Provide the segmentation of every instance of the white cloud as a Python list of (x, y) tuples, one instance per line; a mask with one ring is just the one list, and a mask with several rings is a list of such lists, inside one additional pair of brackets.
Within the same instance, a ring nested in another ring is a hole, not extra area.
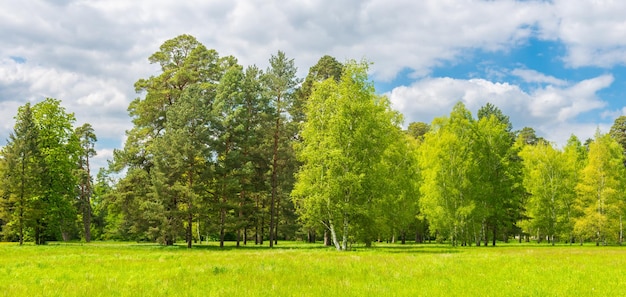
[(128, 103), (127, 91), (122, 82), (113, 79), (93, 77), (83, 74), (39, 66), (34, 66), (28, 63), (18, 63), (10, 59), (2, 59), (0, 63), (0, 106), (2, 106), (0, 113), (4, 120), (0, 128), (3, 135), (7, 135), (12, 130), (14, 123), (13, 118), (17, 112), (17, 108), (26, 102), (30, 102), (34, 104), (47, 97), (61, 99), (67, 111), (75, 113), (78, 125), (87, 122), (91, 123), (100, 139), (105, 140), (114, 140), (116, 145), (126, 129), (130, 128), (130, 120), (126, 111)]
[[(523, 1), (383, 0), (359, 1), (250, 1), (244, 0), (222, 1), (125, 0), (63, 1), (28, 0), (24, 1), (4, 1), (0, 16), (0, 36), (4, 45), (0, 48), (0, 115), (4, 119), (0, 128), (0, 143), (13, 125), (11, 119), (20, 104), (47, 96), (60, 98), (69, 111), (75, 111), (79, 123), (91, 122), (100, 138), (118, 145), (130, 123), (126, 108), (134, 97), (133, 82), (159, 72), (157, 66), (148, 64), (147, 58), (166, 40), (183, 33), (194, 35), (209, 48), (214, 48), (222, 55), (235, 55), (243, 65), (257, 64), (264, 69), (270, 56), (280, 49), (296, 60), (301, 77), (322, 55), (329, 54), (341, 60), (366, 58), (375, 63), (372, 69), (375, 80), (390, 80), (401, 70), (408, 69), (418, 81), (409, 87), (398, 87), (391, 93), (396, 105), (407, 113), (406, 118), (428, 121), (434, 116), (447, 114), (452, 103), (462, 99), (474, 110), (489, 100), (497, 104), (523, 125), (537, 123), (571, 123), (576, 116), (605, 105), (595, 93), (613, 82), (612, 76), (604, 76), (577, 83), (570, 82), (524, 68), (510, 72), (528, 82), (549, 85), (526, 91), (503, 80), (499, 83), (479, 79), (461, 80), (446, 78), (428, 78), (434, 67), (462, 62), (479, 52), (506, 52), (535, 38), (563, 43), (566, 51), (561, 59), (570, 67), (626, 65), (626, 20), (623, 16), (626, 4), (618, 1)], [(20, 64), (8, 57), (22, 57), (26, 61)]]
[(526, 82), (531, 83), (542, 83), (549, 84), (557, 86), (562, 86), (567, 84), (567, 81), (563, 80), (557, 78), (552, 76), (546, 75), (535, 70), (518, 68), (511, 71), (511, 75), (517, 76), (521, 78)]
[(541, 20), (541, 37), (546, 39), (557, 40), (565, 44), (567, 51), (564, 61), (572, 67), (590, 66), (611, 67), (617, 64), (626, 64), (626, 55), (623, 54), (626, 49), (626, 19), (623, 13), (626, 9), (626, 1), (612, 1), (608, 0), (592, 1), (581, 0), (577, 1), (565, 0), (554, 0), (550, 8), (552, 16)]
[[(402, 86), (394, 88), (388, 95), (394, 107), (405, 115), (406, 123), (415, 121), (430, 122), (436, 117), (447, 116), (455, 103), (461, 101), (475, 114), (479, 108), (489, 102), (499, 107), (505, 114), (509, 115), (515, 128), (519, 129), (525, 126), (530, 126), (543, 133), (548, 140), (560, 142), (567, 139), (572, 132), (585, 133), (595, 129), (598, 124), (590, 124), (594, 129), (588, 129), (588, 125), (575, 123), (577, 116), (604, 107), (607, 103), (597, 98), (597, 92), (609, 86), (613, 81), (613, 77), (609, 75), (604, 75), (561, 87), (549, 86), (528, 92), (523, 90), (518, 86), (507, 83), (497, 83), (482, 79), (427, 78), (416, 82), (409, 86)], [(564, 132), (566, 127), (571, 127), (565, 136)], [(578, 129), (577, 125), (587, 127)]]

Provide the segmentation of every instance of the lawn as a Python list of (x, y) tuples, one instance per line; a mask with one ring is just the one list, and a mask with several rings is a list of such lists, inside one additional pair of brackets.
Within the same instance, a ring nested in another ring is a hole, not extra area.
[(564, 246), (525, 245), (511, 244), (498, 247), (464, 247), (454, 248), (444, 245), (379, 245), (372, 248), (357, 247), (354, 251), (340, 252), (318, 245), (279, 242), (276, 248), (248, 246), (241, 248), (228, 247), (222, 250), (212, 245), (199, 246), (189, 250), (181, 246), (167, 247), (152, 244), (114, 243), (27, 245), (21, 247), (13, 243), (0, 243), (0, 295), (11, 296), (369, 296), (626, 296), (626, 247)]

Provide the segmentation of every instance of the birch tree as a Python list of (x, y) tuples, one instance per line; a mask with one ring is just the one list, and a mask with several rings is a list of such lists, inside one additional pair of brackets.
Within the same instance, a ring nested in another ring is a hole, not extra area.
[(372, 222), (372, 205), (376, 205), (381, 196), (383, 187), (376, 171), (393, 136), (398, 134), (399, 115), (391, 110), (387, 98), (375, 95), (374, 87), (367, 77), (367, 63), (348, 62), (340, 81), (329, 79), (315, 85), (306, 107), (306, 119), (301, 133), (302, 142), (297, 149), (299, 159), (302, 163), (292, 195), (302, 217), (307, 220), (316, 220), (328, 229), (337, 250), (347, 250), (354, 231)]
[(597, 245), (604, 244), (611, 240), (622, 242), (623, 238), (624, 193), (624, 179), (625, 173), (623, 163), (624, 158), (620, 144), (608, 135), (597, 132), (595, 138), (589, 145), (588, 161), (581, 173), (581, 179), (576, 188), (578, 199), (577, 205), (583, 215), (576, 220), (575, 229), (579, 237), (593, 239)]
[(433, 234), (450, 240), (453, 245), (464, 244), (469, 240), (474, 238), (477, 231), (472, 229), (473, 213), (476, 206), (475, 197), (477, 185), (473, 183), (478, 175), (476, 163), (476, 155), (474, 151), (475, 141), (474, 120), (463, 104), (459, 102), (454, 107), (449, 118), (438, 118), (433, 121), (431, 132), (427, 133), (423, 143), (420, 147), (420, 168), (423, 179), (420, 188), (421, 195), (420, 208), (430, 223), (430, 229)]
[(558, 235), (565, 231), (569, 223), (567, 213), (573, 190), (570, 171), (572, 168), (568, 167), (568, 161), (563, 152), (555, 148), (551, 144), (541, 141), (537, 145), (524, 147), (520, 154), (523, 160), (524, 168), (524, 175), (523, 184), (530, 196), (527, 206), (527, 213), (530, 218), (530, 226), (539, 241), (546, 235), (553, 246)]

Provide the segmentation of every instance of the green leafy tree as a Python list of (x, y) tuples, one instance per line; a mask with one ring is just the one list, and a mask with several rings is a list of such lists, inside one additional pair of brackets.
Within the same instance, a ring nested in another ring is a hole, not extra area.
[(524, 166), (524, 186), (531, 195), (527, 207), (531, 227), (536, 233), (538, 240), (546, 235), (554, 246), (557, 236), (565, 231), (567, 234), (567, 229), (570, 224), (568, 212), (572, 204), (573, 198), (573, 186), (571, 170), (576, 169), (571, 167), (565, 154), (547, 143), (541, 142), (533, 146), (525, 146), (520, 153)]
[(626, 157), (626, 116), (621, 116), (617, 118), (616, 118), (613, 125), (611, 127), (609, 133), (609, 135), (619, 143), (622, 148), (624, 154)]
[[(42, 243), (46, 238), (69, 240), (72, 235), (78, 231), (75, 224), (76, 216), (76, 210), (73, 204), (75, 198), (77, 181), (75, 170), (81, 150), (79, 140), (74, 133), (73, 125), (75, 121), (74, 114), (66, 111), (59, 100), (48, 98), (32, 107), (35, 124), (39, 127), (38, 143), (40, 151), (43, 157), (41, 177), (41, 184), (43, 188), (41, 195), (37, 197), (38, 209), (42, 210), (42, 214), (38, 217), (35, 237), (37, 242)], [(43, 233), (36, 232), (40, 229)]]
[(474, 149), (475, 135), (474, 127), (475, 121), (470, 113), (460, 101), (454, 107), (449, 118), (438, 118), (434, 120), (432, 125), (433, 133), (427, 133), (424, 142), (420, 147), (420, 167), (423, 180), (420, 190), (422, 196), (420, 203), (421, 212), (425, 215), (429, 222), (433, 235), (438, 235), (449, 239), (453, 245), (464, 244), (478, 234), (472, 224), (474, 220), (473, 214), (476, 207), (476, 190), (479, 185), (473, 183), (478, 175), (477, 161)]
[(576, 233), (581, 237), (595, 239), (596, 245), (605, 244), (610, 240), (617, 240), (621, 243), (623, 239), (622, 222), (624, 207), (624, 196), (623, 198), (625, 169), (623, 165), (624, 158), (621, 145), (608, 134), (603, 135), (597, 132), (594, 141), (589, 145), (588, 162), (581, 172), (581, 178), (576, 188), (578, 196), (578, 207), (583, 215), (577, 219), (575, 226)]
[(41, 166), (43, 161), (38, 143), (39, 139), (39, 129), (36, 124), (30, 103), (19, 108), (13, 133), (10, 134), (7, 144), (2, 150), (2, 156), (0, 160), (2, 179), (0, 183), (2, 187), (2, 200), (1, 217), (6, 225), (2, 229), (5, 239), (9, 239), (16, 233), (20, 245), (23, 244), (28, 228), (37, 228), (36, 221), (39, 214), (42, 210), (37, 208), (36, 202), (42, 191), (40, 177), (42, 170)]
[[(384, 155), (394, 136), (399, 135), (399, 116), (391, 110), (387, 99), (376, 95), (372, 83), (367, 80), (367, 63), (350, 62), (346, 65), (340, 82), (328, 79), (316, 85), (306, 107), (306, 121), (301, 132), (302, 143), (298, 145), (298, 157), (303, 163), (298, 173), (294, 190), (292, 194), (301, 215), (306, 220), (315, 220), (323, 224), (329, 229), (334, 244), (337, 250), (346, 250), (353, 231), (367, 230), (374, 219), (372, 206), (377, 204), (384, 191), (383, 181), (377, 178), (382, 175), (376, 172)], [(372, 234), (360, 234), (364, 241), (371, 241)]]
[(418, 220), (419, 212), (419, 183), (420, 181), (418, 159), (418, 141), (412, 137), (398, 131), (392, 142), (387, 149), (383, 158), (381, 161), (377, 179), (383, 181), (386, 186), (382, 198), (376, 206), (377, 210), (380, 214), (376, 216), (383, 219), (376, 223), (388, 230), (383, 230), (395, 237), (395, 233), (400, 235), (402, 245), (406, 242), (407, 234), (410, 227), (420, 223)]
[(497, 120), (497, 122), (501, 123), (505, 125), (505, 129), (507, 132), (511, 132), (513, 127), (510, 121), (509, 116), (505, 115), (498, 107), (490, 103), (487, 103), (479, 109), (477, 113), (477, 117), (479, 120), (483, 118), (488, 118), (493, 115)]
[(414, 138), (420, 141), (420, 142), (423, 141), (424, 137), (430, 130), (430, 125), (426, 123), (422, 122), (413, 122), (409, 124), (407, 129), (407, 133)]
[(291, 114), (294, 122), (299, 123), (304, 121), (304, 108), (308, 99), (313, 91), (315, 83), (317, 83), (325, 80), (331, 78), (338, 82), (341, 78), (343, 68), (343, 64), (337, 61), (333, 56), (326, 55), (321, 57), (315, 65), (310, 68), (308, 73), (300, 88), (297, 89), (296, 94), (296, 99), (293, 105)]
[(517, 131), (517, 135), (516, 142), (518, 142), (517, 146), (528, 145), (535, 145), (539, 142), (540, 138), (536, 135), (536, 133), (534, 129), (530, 127), (524, 127), (521, 131)]
[[(296, 91), (296, 99), (290, 111), (293, 125), (289, 128), (295, 131), (296, 136), (295, 141), (300, 141), (299, 136), (300, 126), (305, 120), (305, 107), (314, 88), (315, 84), (331, 78), (338, 82), (341, 78), (343, 69), (343, 65), (332, 56), (326, 55), (318, 60), (316, 64), (311, 67), (305, 79), (300, 87)], [(305, 224), (308, 242), (315, 242), (316, 236), (316, 231), (321, 229), (324, 233), (324, 240), (326, 245), (330, 245), (330, 239), (327, 229), (317, 222), (305, 221), (300, 220)]]
[(575, 135), (571, 135), (563, 151), (566, 169), (565, 168), (566, 177), (564, 187), (563, 200), (564, 212), (561, 213), (561, 217), (559, 220), (565, 223), (563, 227), (563, 236), (567, 238), (568, 242), (573, 243), (575, 235), (574, 230), (575, 219), (581, 215), (581, 214), (576, 208), (577, 195), (575, 190), (577, 185), (581, 178), (581, 172), (586, 164), (587, 158), (587, 150)]
[(476, 122), (476, 153), (480, 174), (476, 182), (482, 186), (481, 193), (478, 197), (478, 203), (484, 215), (481, 219), (482, 230), (486, 246), (488, 239), (487, 228), (492, 230), (492, 245), (495, 245), (499, 229), (505, 239), (515, 227), (515, 220), (513, 214), (517, 211), (519, 195), (516, 187), (521, 181), (517, 173), (518, 161), (514, 144), (514, 135), (511, 131), (512, 127), (508, 116), (504, 115), (501, 110), (494, 105), (488, 103), (478, 110), (478, 122)]

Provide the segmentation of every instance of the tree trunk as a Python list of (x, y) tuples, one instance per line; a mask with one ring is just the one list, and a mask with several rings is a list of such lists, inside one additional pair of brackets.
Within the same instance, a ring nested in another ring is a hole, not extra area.
[(276, 215), (275, 213), (274, 230), (274, 243), (276, 246), (277, 242), (278, 234), (278, 230), (280, 214), (280, 206), (281, 198), (280, 200), (281, 195), (277, 195), (276, 200), (276, 205), (275, 209)]
[(341, 252), (342, 248), (339, 243), (337, 239), (337, 238), (334, 226), (331, 219), (330, 221), (329, 219), (329, 227), (332, 240), (332, 242), (337, 250)]
[(347, 250), (348, 242), (348, 238), (349, 222), (347, 216), (347, 214), (344, 214), (343, 225), (342, 243), (342, 247), (344, 251)]
[(484, 246), (487, 247), (489, 243), (489, 228), (487, 224), (485, 224), (482, 231), (483, 233)]
[(91, 203), (90, 201), (92, 189), (91, 188), (90, 167), (89, 160), (89, 154), (87, 154), (86, 159), (86, 170), (87, 174), (86, 183), (86, 193), (83, 193), (85, 202), (84, 200), (85, 205), (83, 215), (85, 234), (85, 238), (86, 242), (91, 242)]
[(85, 209), (83, 213), (83, 220), (85, 236), (85, 240), (88, 244), (91, 240), (91, 232), (90, 228), (91, 224), (91, 213), (90, 200), (87, 196), (87, 201), (85, 201)]
[(624, 240), (624, 225), (622, 223), (622, 216), (620, 213), (619, 218), (619, 245), (622, 245), (622, 243)]
[[(260, 245), (263, 245), (265, 228), (265, 216), (263, 212), (261, 216), (260, 232), (258, 235), (258, 241)], [(262, 209), (266, 208), (265, 207), (265, 202), (266, 201), (262, 200), (261, 205)]]
[(273, 149), (272, 161), (271, 184), (272, 189), (271, 189), (270, 212), (269, 238), (270, 244), (270, 248), (273, 247), (274, 241), (274, 225), (275, 215), (274, 211), (275, 203), (277, 195), (278, 181), (278, 149), (280, 133), (280, 115), (281, 111), (280, 106), (280, 96), (278, 96), (277, 99), (278, 112), (275, 125)]
[(259, 195), (255, 195), (255, 232), (254, 230), (255, 245), (258, 245), (259, 243), (259, 220), (260, 222), (258, 215), (261, 211), (261, 210), (259, 207)]
[(330, 246), (334, 243), (333, 242), (330, 237), (329, 234), (329, 230), (326, 230), (325, 228), (324, 233), (324, 245), (326, 246)]
[(221, 207), (220, 216), (220, 248), (223, 248), (224, 246), (225, 230), (225, 226), (226, 210), (224, 206)]
[(401, 236), (401, 244), (404, 244), (402, 245), (406, 244), (406, 232), (407, 231), (403, 230)]
[(492, 246), (496, 246), (497, 230), (497, 224), (494, 224), (493, 229), (493, 235), (492, 242)]
[(415, 237), (415, 243), (421, 243), (419, 239), (420, 239), (419, 225), (417, 229), (416, 228)]
[[(192, 194), (189, 194), (188, 200), (187, 203), (187, 212), (188, 210), (187, 223), (186, 235), (187, 243), (187, 248), (191, 248), (192, 246), (193, 234), (192, 228), (193, 224), (193, 216), (192, 205), (193, 207), (192, 198)], [(192, 172), (189, 172), (189, 189), (193, 189), (193, 179)]]

